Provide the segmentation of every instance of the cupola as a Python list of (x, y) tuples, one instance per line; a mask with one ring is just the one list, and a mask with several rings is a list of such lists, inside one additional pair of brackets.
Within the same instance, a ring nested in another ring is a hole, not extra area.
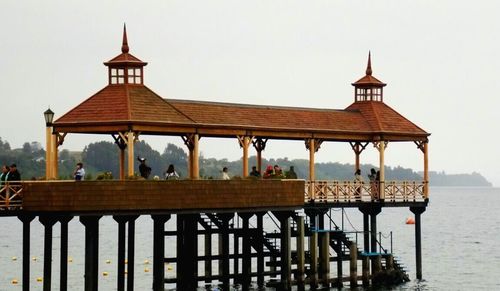
[(122, 45), (121, 49), (122, 53), (111, 60), (104, 63), (108, 68), (108, 77), (110, 85), (123, 84), (138, 84), (143, 85), (144, 81), (143, 74), (143, 67), (147, 65), (147, 63), (142, 61), (129, 53), (129, 48), (127, 38), (126, 27), (124, 24), (123, 33), (123, 38)]
[(371, 59), (371, 53), (369, 52), (367, 68), (366, 69), (366, 75), (362, 78), (352, 84), (355, 88), (355, 102), (370, 101), (374, 101), (383, 102), (383, 87), (387, 85), (376, 78), (372, 76)]

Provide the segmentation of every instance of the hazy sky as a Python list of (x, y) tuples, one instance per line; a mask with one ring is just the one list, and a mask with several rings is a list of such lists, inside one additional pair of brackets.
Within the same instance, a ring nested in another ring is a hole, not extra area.
[[(429, 148), (431, 170), (452, 173), (479, 171), (495, 184), (500, 186), (500, 156), (498, 149), (500, 130), (498, 119), (500, 83), (500, 33), (499, 1), (277, 1), (185, 1), (4, 1), (0, 2), (0, 104), (3, 120), (0, 124), (0, 137), (16, 148), (26, 141), (44, 141), (45, 126), (42, 113), (50, 106), (57, 118), (107, 85), (107, 71), (103, 64), (120, 53), (122, 26), (126, 21), (131, 53), (149, 63), (145, 68), (145, 84), (164, 98), (343, 109), (353, 102), (352, 83), (364, 75), (368, 51), (372, 50), (373, 75), (389, 85), (384, 90), (385, 102), (415, 123), (431, 133)], [(413, 143), (392, 143), (387, 147), (386, 164), (423, 170), (423, 156)], [(205, 157), (237, 159), (242, 155), (236, 140), (201, 139), (200, 149)], [(269, 141), (263, 157), (309, 158), (302, 141), (285, 142)], [(354, 162), (354, 155), (346, 143), (324, 143), (317, 155), (317, 161)], [(81, 150), (85, 144), (98, 140), (113, 141), (110, 136), (68, 135), (62, 149)], [(161, 152), (169, 141), (182, 146), (180, 137), (141, 137)], [(362, 162), (378, 163), (377, 151), (371, 146), (361, 157)]]

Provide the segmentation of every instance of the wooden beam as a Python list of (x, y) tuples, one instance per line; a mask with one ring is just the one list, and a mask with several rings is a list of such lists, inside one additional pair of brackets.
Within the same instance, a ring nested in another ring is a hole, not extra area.
[(387, 142), (383, 141), (379, 143), (379, 157), (380, 167), (379, 171), (380, 171), (379, 192), (379, 199), (384, 201), (385, 197), (385, 160), (384, 162), (385, 156), (385, 149)]
[(48, 126), (46, 128), (46, 164), (46, 180), (48, 180), (52, 178), (52, 127)]
[(424, 154), (424, 196), (427, 200), (429, 196), (429, 173), (428, 154), (428, 142), (426, 142), (423, 144)]
[(262, 152), (265, 148), (268, 140), (269, 139), (265, 138), (258, 137), (254, 139), (253, 138), (252, 143), (257, 152), (257, 168), (260, 174), (261, 172), (262, 174)]

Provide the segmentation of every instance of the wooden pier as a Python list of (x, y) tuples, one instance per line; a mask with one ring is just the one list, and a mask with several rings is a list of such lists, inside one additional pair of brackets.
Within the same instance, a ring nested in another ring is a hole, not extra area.
[[(390, 277), (397, 283), (410, 280), (403, 267), (377, 238), (377, 216), (387, 207), (405, 207), (415, 214), (416, 277), (422, 279), (421, 236), (421, 216), (429, 202), (428, 152), (429, 134), (384, 103), (383, 87), (387, 86), (372, 75), (371, 58), (369, 54), (365, 76), (354, 83), (354, 102), (343, 110), (322, 108), (302, 108), (169, 99), (164, 99), (144, 85), (144, 67), (148, 64), (130, 54), (126, 31), (124, 27), (121, 54), (104, 63), (108, 68), (108, 85), (54, 121), (54, 111), (46, 110), (46, 181), (8, 181), (0, 186), (0, 216), (16, 216), (23, 222), (23, 290), (29, 290), (30, 258), (30, 224), (36, 217), (44, 225), (44, 291), (51, 290), (53, 228), (59, 221), (61, 229), (60, 289), (67, 291), (68, 222), (76, 217), (85, 227), (85, 290), (98, 290), (99, 220), (104, 215), (112, 215), (118, 226), (118, 267), (117, 290), (134, 290), (135, 221), (141, 215), (151, 215), (153, 226), (153, 290), (164, 290), (166, 284), (175, 284), (178, 290), (194, 290), (202, 284), (220, 284), (225, 291), (237, 283), (246, 291), (254, 281), (259, 286), (273, 286), (281, 290), (289, 290), (293, 284), (300, 289), (333, 286), (339, 287), (349, 282), (350, 287), (384, 283)], [(98, 134), (113, 138), (119, 153), (119, 181), (58, 181), (59, 149), (71, 134)], [(134, 150), (134, 142), (149, 135), (181, 137), (188, 151), (188, 179), (175, 181), (135, 181), (137, 165)], [(267, 144), (275, 140), (289, 140), (302, 142), (309, 153), (308, 180), (285, 180), (279, 175), (273, 179), (249, 179), (249, 150), (256, 149), (257, 170), (263, 173), (262, 156)], [(372, 144), (378, 155), (377, 175), (369, 181), (320, 181), (315, 176), (315, 154), (327, 142), (343, 143), (354, 152), (353, 173), (360, 170), (361, 155)], [(242, 152), (241, 178), (230, 180), (201, 180), (199, 163), (200, 141), (205, 137), (233, 139)], [(415, 143), (418, 154), (422, 154), (423, 174), (421, 181), (388, 181), (385, 174), (385, 150), (400, 143)], [(357, 208), (363, 217), (363, 230), (356, 239), (339, 227), (328, 228), (336, 223), (327, 213), (334, 208)], [(176, 237), (176, 257), (165, 257), (165, 237)], [(176, 278), (165, 279), (165, 262), (176, 263)], [(276, 232), (265, 232), (264, 218), (274, 222)], [(165, 229), (166, 222), (175, 219), (175, 229)], [(125, 281), (125, 257), (128, 261), (128, 274)], [(216, 242), (219, 248), (217, 253), (210, 252)], [(349, 270), (344, 270), (344, 262), (349, 262)]]

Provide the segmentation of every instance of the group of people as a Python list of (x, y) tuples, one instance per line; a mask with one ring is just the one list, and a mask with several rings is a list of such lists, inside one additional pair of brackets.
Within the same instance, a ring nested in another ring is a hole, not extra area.
[[(145, 179), (148, 179), (151, 173), (152, 169), (146, 163), (146, 158), (141, 158), (138, 156), (137, 158), (140, 163), (139, 168), (140, 176)], [(167, 169), (163, 174), (165, 180), (172, 180), (179, 179), (179, 175), (175, 170), (174, 164), (170, 164)], [(159, 176), (155, 176), (153, 180), (159, 180)]]
[[(284, 173), (279, 165), (271, 166), (273, 165), (268, 165), (263, 175), (258, 171), (256, 166), (252, 166), (252, 170), (249, 174), (249, 177), (257, 178), (270, 179), (297, 179), (297, 175), (294, 170), (294, 166), (290, 166), (290, 170)], [(223, 167), (221, 174), (221, 180), (229, 180), (230, 178), (227, 167)]]
[(17, 165), (14, 163), (9, 166), (7, 165), (3, 165), (2, 168), (2, 172), (0, 175), (0, 187), (3, 187), (6, 182), (15, 181), (20, 181), (21, 179), (21, 174), (17, 169)]

